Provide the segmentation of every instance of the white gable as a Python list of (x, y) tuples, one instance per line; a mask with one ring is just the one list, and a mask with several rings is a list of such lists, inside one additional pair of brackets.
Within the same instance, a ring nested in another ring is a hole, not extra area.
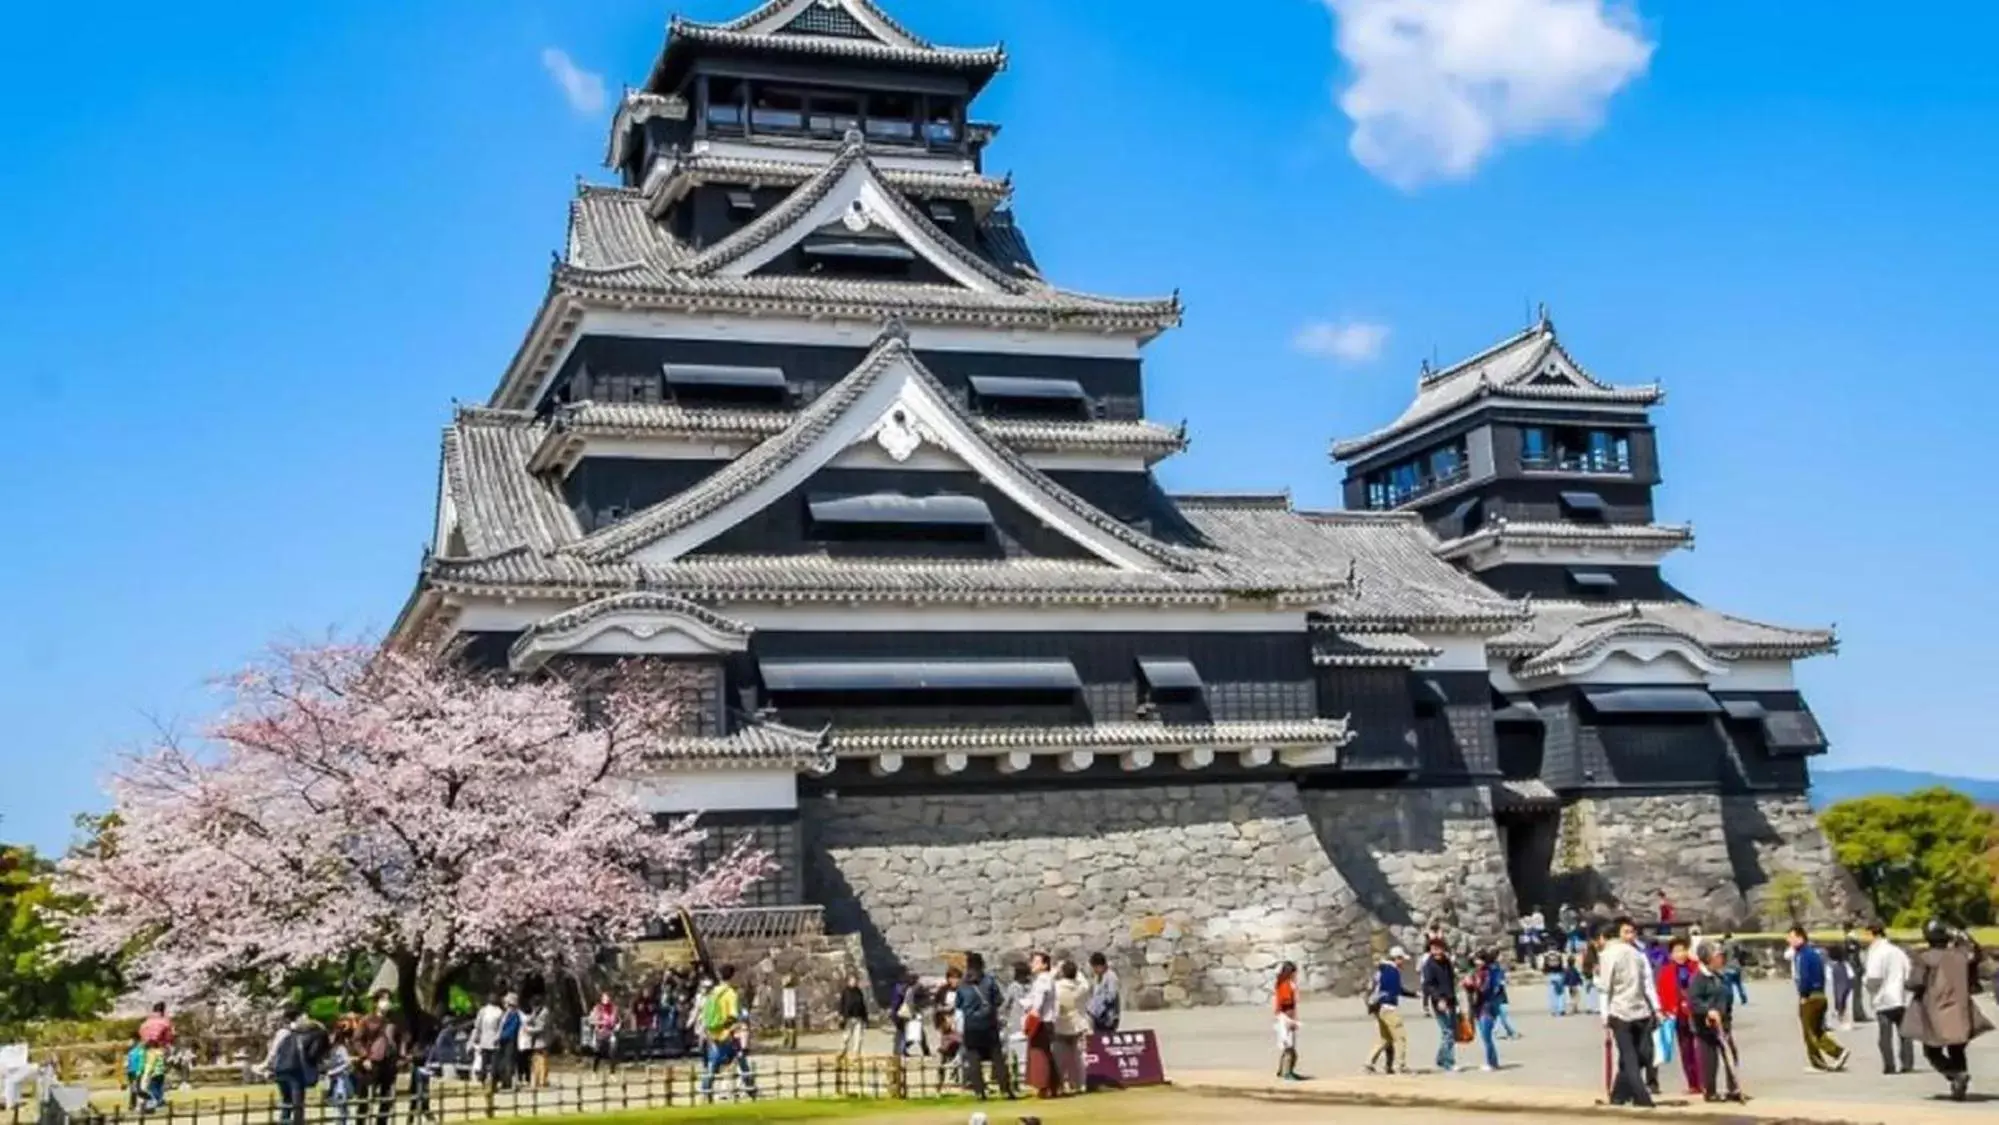
[(958, 249), (941, 244), (936, 236), (911, 221), (895, 190), (880, 179), (866, 160), (854, 160), (812, 208), (799, 213), (783, 228), (757, 246), (720, 265), (715, 271), (722, 276), (747, 277), (825, 226), (836, 225), (857, 233), (878, 229), (892, 233), (908, 247), (953, 280), (971, 290), (987, 293), (1001, 293), (1003, 287), (992, 277), (967, 263)]
[(860, 455), (864, 443), (871, 447), (865, 456), (884, 456), (897, 465), (925, 456), (940, 455), (955, 459), (1032, 517), (1070, 539), (1104, 561), (1126, 570), (1157, 570), (1157, 563), (1135, 546), (1088, 522), (1049, 494), (1034, 479), (1021, 473), (920, 375), (906, 351), (891, 359), (870, 386), (804, 450), (762, 482), (693, 522), (631, 553), (631, 561), (652, 564), (670, 563), (726, 531), (796, 489), (851, 448)]
[(790, 26), (814, 8), (841, 9), (879, 42), (893, 46), (914, 49), (923, 49), (928, 45), (889, 23), (873, 5), (859, 0), (790, 0), (767, 6), (764, 10), (753, 14), (750, 22), (736, 29), (751, 34), (774, 34)]

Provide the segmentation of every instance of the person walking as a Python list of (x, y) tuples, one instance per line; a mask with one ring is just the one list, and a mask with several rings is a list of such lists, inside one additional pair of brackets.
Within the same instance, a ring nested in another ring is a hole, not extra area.
[(1456, 991), (1456, 975), (1443, 937), (1432, 937), (1420, 973), (1421, 1000), (1439, 1032), (1440, 1039), (1434, 1063), (1440, 1071), (1449, 1072), (1456, 1070), (1456, 1042), (1458, 1011)]
[(1522, 1037), (1510, 1021), (1509, 1012), (1510, 997), (1508, 990), (1509, 975), (1496, 950), (1488, 950), (1488, 969), (1494, 978), (1491, 1014), (1494, 1019), (1495, 1027), (1505, 1039), (1514, 1040)]
[[(1705, 1102), (1742, 1101), (1742, 1096), (1735, 1072), (1736, 1056), (1732, 1039), (1733, 991), (1722, 975), (1726, 957), (1718, 944), (1710, 943), (1705, 947), (1706, 961), (1699, 963), (1685, 991), (1688, 1012), (1695, 1033), (1700, 1061), (1700, 1091)], [(1726, 1094), (1721, 1080), (1726, 1077)]]
[(1853, 994), (1853, 966), (1848, 960), (1848, 947), (1845, 939), (1851, 936), (1849, 931), (1823, 951), (1827, 969), (1829, 1001), (1828, 1023), (1848, 1032), (1854, 1027), (1850, 1006)]
[(1649, 983), (1654, 975), (1646, 959), (1634, 943), (1637, 928), (1629, 918), (1619, 918), (1615, 924), (1615, 939), (1611, 927), (1599, 926), (1593, 934), (1591, 944), (1597, 955), (1596, 991), (1602, 996), (1601, 1017), (1616, 1054), (1615, 1076), (1609, 1094), (1610, 1104), (1649, 1107), (1654, 1105), (1645, 1075), (1652, 1069), (1652, 1027), (1659, 1010)]
[[(607, 990), (600, 993), (599, 1001), (586, 1018), (587, 1025), (593, 1047), (590, 1073), (596, 1074), (600, 1067), (608, 1065), (612, 1073), (617, 1073), (617, 1034), (621, 1020), (611, 993)], [(698, 1010), (693, 1018), (699, 1019)]]
[(1850, 1060), (1849, 1053), (1827, 1031), (1828, 1000), (1826, 995), (1827, 975), (1824, 956), (1810, 941), (1803, 926), (1793, 926), (1787, 934), (1787, 943), (1792, 953), (1792, 975), (1799, 999), (1799, 1018), (1809, 1064), (1812, 1069), (1822, 1071), (1842, 1071)]
[(355, 1060), (355, 1093), (363, 1101), (358, 1119), (365, 1125), (371, 1107), (374, 1111), (377, 1125), (388, 1125), (393, 1116), (397, 1076), (404, 1045), (403, 1030), (394, 1016), (392, 1000), (387, 990), (375, 993), (372, 1011), (359, 1021), (356, 1037)]
[(1878, 921), (1865, 929), (1861, 957), (1861, 990), (1877, 1024), (1877, 1040), (1884, 1074), (1908, 1073), (1913, 1070), (1914, 1041), (1900, 1032), (1908, 1002), (1908, 980), (1911, 964), (1908, 954), (1885, 936), (1885, 929)]
[(475, 1078), (483, 1084), (489, 1084), (496, 1062), (501, 1023), (505, 1015), (501, 994), (492, 992), (475, 1015), (473, 1029), (473, 1069)]
[(1496, 1072), (1501, 1068), (1495, 1041), (1495, 1028), (1500, 1020), (1500, 997), (1503, 986), (1503, 974), (1496, 951), (1486, 950), (1477, 954), (1472, 971), (1465, 977), (1466, 1009), (1474, 1024), (1484, 1052), (1484, 1062), (1481, 1069), (1487, 1072)]
[(839, 1002), (839, 1012), (844, 1032), (840, 1059), (844, 1062), (858, 1061), (862, 1055), (869, 1016), (866, 996), (858, 975), (850, 973), (842, 990)]
[(1065, 1090), (1071, 1093), (1086, 1093), (1084, 1041), (1092, 1031), (1087, 1009), (1090, 987), (1082, 980), (1079, 968), (1073, 960), (1064, 960), (1059, 967), (1056, 984), (1057, 994), (1057, 1021), (1054, 1043), (1055, 1054)]
[(1966, 1048), (1971, 1041), (1993, 1029), (1992, 1023), (1977, 1007), (1973, 997), (1979, 990), (1975, 953), (1954, 944), (1949, 929), (1934, 919), (1924, 927), (1926, 947), (1913, 956), (1907, 982), (1909, 1002), (1901, 1028), (1903, 1035), (1922, 1044), (1925, 1058), (1935, 1070), (1946, 1078), (1952, 1100), (1963, 1101), (1968, 1097), (1969, 1078)]
[(1723, 979), (1733, 992), (1733, 1003), (1748, 1005), (1748, 996), (1744, 983), (1744, 970), (1740, 943), (1732, 932), (1726, 932), (1719, 943), (1723, 954)]
[(783, 1032), (782, 1042), (784, 1050), (793, 1051), (797, 1049), (802, 1017), (795, 975), (788, 974), (782, 979), (780, 995), (780, 1015)]
[(1093, 952), (1089, 959), (1092, 981), (1088, 1004), (1088, 1012), (1095, 1034), (1111, 1034), (1117, 1031), (1121, 1022), (1121, 985), (1118, 975), (1110, 967), (1106, 956), (1101, 952)]
[[(1686, 938), (1674, 937), (1669, 944), (1668, 959), (1657, 974), (1656, 989), (1659, 1001), (1663, 1042), (1671, 1043), (1678, 1054), (1688, 1093), (1693, 1095), (1703, 1092), (1702, 1066), (1696, 1041), (1697, 1025), (1691, 1009), (1691, 990), (1698, 968), (1691, 955), (1691, 942)], [(1666, 1061), (1671, 1061), (1673, 1055), (1665, 1054)]]
[(1551, 1016), (1560, 1017), (1567, 1014), (1566, 996), (1566, 956), (1559, 947), (1551, 947), (1540, 955), (1539, 966), (1546, 980), (1548, 991), (1549, 1012)]
[(272, 1039), (263, 1068), (278, 1088), (280, 1103), (279, 1125), (305, 1125), (305, 1092), (317, 1085), (318, 1071), (328, 1051), (328, 1040), (324, 1027), (310, 1018), (301, 1006), (293, 1005), (285, 1009), (280, 1027)]
[(1845, 963), (1850, 966), (1851, 974), (1850, 986), (1851, 994), (1846, 1028), (1850, 1030), (1857, 1024), (1863, 1024), (1869, 1021), (1867, 998), (1864, 987), (1864, 962), (1865, 946), (1856, 932), (1856, 923), (1850, 921), (1846, 923), (1842, 939)]
[(502, 1088), (511, 1090), (515, 1083), (519, 1060), (519, 1039), (526, 1020), (520, 1009), (518, 993), (509, 992), (504, 996), (502, 1017), (494, 1049), (494, 1061), (486, 1083), (488, 1092)]
[(349, 1048), (357, 1029), (349, 1019), (343, 1016), (333, 1027), (323, 1073), (326, 1082), (325, 1099), (333, 1108), (337, 1125), (348, 1125), (349, 1105), (354, 1093), (354, 1072), (352, 1055)]
[(988, 1099), (985, 1069), (991, 1067), (995, 1084), (1003, 1096), (1012, 1101), (1018, 1096), (1002, 1047), (1002, 1015), (1005, 1005), (1002, 989), (987, 969), (983, 954), (967, 953), (964, 978), (958, 989), (957, 1007), (962, 1027), (961, 1062), (964, 1085), (982, 1102)]
[(1057, 998), (1051, 959), (1047, 953), (1038, 951), (1030, 956), (1031, 982), (1023, 999), (1022, 1030), (1025, 1042), (1027, 1084), (1040, 1099), (1053, 1098), (1059, 1095), (1059, 1078), (1052, 1047), (1057, 1015)]
[(536, 997), (520, 1031), (517, 1048), (521, 1061), (527, 1072), (527, 1081), (531, 1089), (542, 1089), (548, 1087), (548, 1029), (549, 1015), (545, 998)]
[(1299, 1028), (1297, 987), (1297, 966), (1292, 961), (1285, 961), (1279, 965), (1273, 991), (1273, 1009), (1275, 1034), (1279, 1052), (1277, 1076), (1280, 1080), (1294, 1082), (1302, 1080), (1296, 1072), (1298, 1032)]
[(718, 967), (716, 984), (709, 994), (700, 1015), (704, 1039), (704, 1060), (699, 1092), (705, 1100), (712, 1103), (716, 1075), (724, 1067), (734, 1063), (740, 1089), (753, 1099), (757, 1096), (753, 1072), (747, 1056), (747, 1029), (744, 1025), (739, 996), (733, 984), (736, 968), (728, 963)]
[(1415, 998), (1416, 994), (1407, 990), (1402, 973), (1408, 954), (1399, 946), (1394, 946), (1378, 965), (1368, 1007), (1376, 1022), (1377, 1043), (1364, 1069), (1369, 1073), (1410, 1073), (1406, 1028), (1399, 1010), (1400, 998)]

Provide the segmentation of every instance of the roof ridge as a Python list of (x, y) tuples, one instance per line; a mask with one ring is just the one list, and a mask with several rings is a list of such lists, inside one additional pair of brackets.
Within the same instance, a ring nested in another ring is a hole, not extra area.
[(531, 410), (497, 407), (474, 403), (454, 403), (453, 427), (462, 424), (487, 425), (500, 424), (521, 425), (534, 423), (537, 419)]
[(1292, 501), (1289, 489), (1272, 492), (1198, 491), (1169, 493), (1168, 498), (1177, 504), (1199, 507), (1227, 507), (1292, 511)]
[(1455, 377), (1475, 365), (1481, 364), (1514, 347), (1545, 332), (1551, 340), (1554, 336), (1552, 323), (1537, 320), (1534, 324), (1466, 358), (1445, 367), (1419, 374), (1419, 390)]

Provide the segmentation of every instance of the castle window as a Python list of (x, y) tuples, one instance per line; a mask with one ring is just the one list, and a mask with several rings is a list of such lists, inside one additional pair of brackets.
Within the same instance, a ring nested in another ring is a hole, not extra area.
[(743, 106), (743, 84), (735, 79), (712, 77), (705, 81), (706, 99), (704, 118), (709, 131), (725, 133), (741, 133), (744, 127)]
[(1608, 572), (1596, 570), (1570, 569), (1567, 576), (1570, 584), (1577, 592), (1586, 595), (1605, 597), (1615, 594), (1619, 585), (1616, 578)]
[(1156, 698), (1172, 696), (1196, 695), (1204, 691), (1204, 682), (1195, 664), (1183, 658), (1143, 657), (1137, 660), (1139, 675), (1150, 694)]
[(781, 368), (669, 363), (661, 366), (664, 382), (671, 389), (676, 402), (687, 403), (747, 402), (772, 403), (783, 401), (788, 389), (785, 373)]
[(1561, 508), (1564, 515), (1570, 518), (1599, 521), (1607, 521), (1609, 517), (1608, 505), (1599, 493), (1584, 491), (1563, 491), (1559, 496)]
[(957, 214), (947, 202), (932, 202), (927, 209), (929, 215), (935, 223), (946, 225), (953, 224), (957, 221)]
[(1070, 379), (975, 375), (969, 379), (974, 408), (987, 415), (1087, 419), (1090, 415), (1090, 403), (1086, 393), (1078, 381)]
[(859, 129), (861, 121), (861, 99), (856, 95), (815, 93), (809, 96), (809, 110), (807, 114), (807, 129), (811, 134), (822, 137), (841, 138), (849, 131)]
[(1365, 479), (1367, 507), (1378, 510), (1397, 507), (1432, 492), (1460, 483), (1469, 477), (1468, 446), (1460, 440), (1368, 475)]
[(745, 189), (735, 189), (728, 192), (727, 196), (730, 207), (733, 212), (753, 212), (756, 208), (756, 203), (752, 192)]
[(805, 126), (805, 99), (799, 92), (759, 88), (754, 91), (750, 114), (750, 122), (753, 129), (760, 131), (797, 133), (803, 131)]
[(1633, 471), (1628, 433), (1611, 430), (1537, 426), (1524, 428), (1522, 432), (1522, 466), (1528, 470), (1627, 475)]
[(909, 95), (889, 93), (871, 93), (867, 99), (864, 131), (871, 138), (909, 143), (915, 139), (917, 130), (916, 121), (918, 115), (914, 97)]

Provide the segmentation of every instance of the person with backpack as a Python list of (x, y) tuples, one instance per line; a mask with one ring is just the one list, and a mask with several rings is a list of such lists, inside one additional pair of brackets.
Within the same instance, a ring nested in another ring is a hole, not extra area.
[(704, 1041), (704, 1065), (699, 1089), (705, 1100), (712, 1102), (715, 1076), (720, 1069), (734, 1063), (740, 1088), (753, 1100), (756, 1096), (754, 1077), (747, 1054), (747, 1027), (744, 1023), (739, 995), (733, 983), (736, 972), (734, 965), (724, 964), (717, 969), (717, 981), (709, 993), (699, 1014)]
[(305, 1093), (317, 1085), (319, 1069), (328, 1052), (328, 1038), (324, 1027), (310, 1018), (302, 1007), (292, 1004), (284, 1010), (281, 1026), (272, 1039), (263, 1068), (278, 1088), (280, 1103), (279, 1125), (305, 1125)]
[(355, 1091), (364, 1101), (360, 1121), (365, 1125), (368, 1103), (373, 1102), (377, 1125), (389, 1125), (393, 1114), (396, 1083), (404, 1044), (403, 1031), (393, 1015), (393, 1005), (388, 991), (378, 991), (374, 998), (374, 1010), (360, 1021), (355, 1052)]
[(1456, 975), (1443, 937), (1430, 938), (1428, 954), (1421, 967), (1420, 980), (1420, 993), (1425, 1008), (1436, 1024), (1440, 1038), (1434, 1063), (1439, 1071), (1450, 1072), (1456, 1069), (1458, 1006), (1456, 995)]
[(1002, 989), (988, 971), (982, 954), (969, 952), (966, 957), (964, 978), (958, 987), (957, 1005), (962, 1027), (961, 1063), (964, 1084), (981, 1102), (988, 1099), (985, 1066), (991, 1065), (995, 1082), (1001, 1094), (1010, 1100), (1018, 1098), (1012, 1074), (1003, 1054), (1001, 1034)]
[(1088, 959), (1093, 980), (1088, 1001), (1088, 1011), (1095, 1033), (1109, 1034), (1117, 1031), (1121, 1022), (1121, 985), (1118, 975), (1109, 965), (1107, 957), (1101, 952), (1093, 952)]

